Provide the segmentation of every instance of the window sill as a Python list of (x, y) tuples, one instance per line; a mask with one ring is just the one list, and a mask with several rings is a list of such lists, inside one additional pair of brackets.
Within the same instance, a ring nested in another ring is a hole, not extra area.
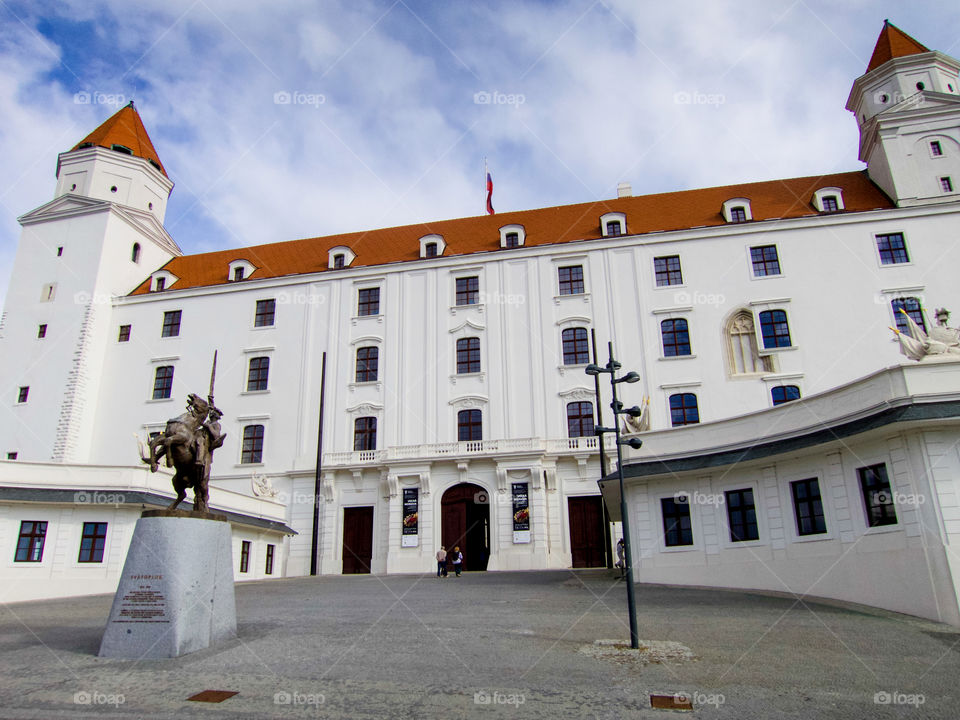
[(561, 376), (564, 376), (567, 372), (571, 372), (582, 375), (585, 375), (584, 370), (588, 365), (590, 363), (585, 363), (579, 364), (562, 365), (558, 366), (558, 370)]
[(689, 359), (693, 359), (697, 358), (697, 354), (685, 354), (687, 355), (662, 356), (657, 359), (660, 361), (669, 361)]
[(590, 303), (590, 293), (585, 292), (581, 293), (561, 294), (555, 295), (553, 299), (555, 304), (559, 305), (561, 301), (572, 299), (579, 299), (586, 303)]
[(758, 350), (758, 354), (762, 356), (780, 352), (799, 350), (799, 346), (792, 345), (788, 346), (773, 348), (766, 348)]
[(757, 280), (776, 279), (786, 277), (782, 272), (778, 274), (774, 274), (760, 275), (752, 274), (751, 277), (752, 280)]
[(485, 303), (478, 303), (459, 305), (454, 305), (449, 307), (450, 314), (455, 316), (459, 312), (475, 310), (479, 314), (483, 314), (485, 311)]
[(888, 525), (867, 527), (862, 535), (866, 536), (888, 534), (890, 533), (903, 531), (904, 529), (898, 518), (898, 522), (893, 524)]
[(362, 321), (375, 321), (378, 323), (383, 323), (384, 318), (384, 314), (378, 314), (374, 315), (357, 315), (352, 317), (351, 321), (353, 325), (355, 325)]
[(246, 390), (241, 392), (241, 395), (259, 395), (268, 394), (272, 391), (268, 388), (263, 390)]
[(691, 545), (673, 546), (662, 546), (660, 550), (661, 553), (672, 553), (683, 552), (700, 551), (702, 549), (692, 544)]
[(151, 398), (146, 400), (146, 402), (151, 403), (161, 403), (170, 402), (174, 401), (172, 396), (167, 398)]
[(450, 378), (451, 381), (454, 385), (460, 379), (464, 379), (475, 378), (481, 381), (481, 382), (485, 381), (486, 372), (475, 372), (473, 373), (460, 373), (451, 375)]
[(271, 324), (269, 325), (255, 325), (250, 328), (252, 330), (257, 331), (275, 329), (277, 324)]
[(348, 388), (350, 391), (354, 391), (359, 388), (370, 387), (374, 387), (378, 392), (381, 388), (381, 381), (377, 380), (373, 381), (353, 382), (348, 384)]
[(686, 283), (678, 283), (676, 284), (670, 284), (658, 285), (654, 284), (653, 290), (675, 290), (684, 288), (688, 287)]
[(798, 543), (813, 542), (832, 541), (836, 539), (832, 533), (826, 532), (824, 533), (820, 533), (808, 535), (794, 535), (790, 540), (791, 542)]
[(233, 466), (236, 468), (263, 467), (266, 463), (260, 462), (256, 463), (238, 463)]

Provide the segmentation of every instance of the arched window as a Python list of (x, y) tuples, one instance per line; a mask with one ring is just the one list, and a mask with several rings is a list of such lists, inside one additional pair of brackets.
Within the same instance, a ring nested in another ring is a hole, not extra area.
[(264, 425), (250, 425), (244, 427), (243, 432), (241, 459), (241, 464), (257, 464), (262, 462), (262, 458), (264, 435)]
[(356, 367), (356, 382), (373, 382), (377, 380), (378, 376), (378, 367), (379, 349), (376, 347), (362, 347), (357, 350)]
[(457, 374), (474, 373), (479, 373), (481, 370), (480, 353), (480, 342), (479, 338), (462, 338), (457, 341)]
[(139, 243), (134, 243), (132, 249), (131, 258), (132, 262), (137, 263), (140, 261), (141, 247)]
[(482, 415), (480, 409), (471, 409), (458, 411), (458, 441), (477, 441), (482, 440)]
[(255, 357), (250, 360), (248, 372), (248, 377), (247, 392), (264, 391), (268, 389), (269, 366), (270, 362), (269, 357)]
[(800, 391), (798, 386), (794, 385), (784, 385), (771, 388), (771, 394), (774, 407), (775, 406), (795, 400), (800, 399)]
[(790, 347), (792, 344), (786, 312), (782, 310), (762, 311), (759, 316), (760, 320), (763, 343), (765, 349), (784, 347)]
[(589, 402), (571, 402), (566, 405), (568, 432), (568, 437), (572, 438), (579, 437), (590, 437), (594, 436), (593, 404)]
[(664, 356), (669, 357), (687, 356), (691, 355), (691, 351), (687, 321), (681, 318), (679, 319), (669, 319), (662, 321), (661, 326), (662, 339)]
[(771, 357), (759, 355), (756, 339), (753, 316), (751, 312), (743, 310), (734, 315), (727, 324), (726, 333), (729, 366), (730, 374), (735, 375), (771, 372), (773, 368)]
[(670, 396), (669, 400), (671, 416), (671, 422), (673, 427), (699, 423), (699, 416), (697, 398), (695, 394), (691, 393), (683, 393)]
[(153, 395), (153, 400), (163, 399), (167, 399), (171, 397), (173, 379), (174, 375), (174, 366), (161, 366), (156, 368)]
[(589, 348), (587, 336), (587, 330), (584, 328), (569, 328), (562, 331), (563, 365), (571, 365), (586, 364), (590, 362), (589, 357)]

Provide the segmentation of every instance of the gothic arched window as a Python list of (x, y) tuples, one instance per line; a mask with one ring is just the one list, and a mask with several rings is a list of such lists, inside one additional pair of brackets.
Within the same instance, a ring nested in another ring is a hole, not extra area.
[(729, 369), (730, 375), (756, 374), (773, 371), (772, 359), (768, 356), (760, 356), (758, 349), (752, 312), (742, 310), (734, 315), (728, 322), (725, 331), (728, 353)]

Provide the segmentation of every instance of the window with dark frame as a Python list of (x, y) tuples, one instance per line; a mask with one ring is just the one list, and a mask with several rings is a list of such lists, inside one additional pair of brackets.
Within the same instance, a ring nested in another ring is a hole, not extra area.
[(103, 560), (107, 530), (107, 523), (103, 522), (84, 522), (83, 526), (78, 558), (78, 563), (101, 563)]
[(754, 276), (759, 277), (781, 275), (777, 248), (774, 244), (773, 245), (750, 247), (751, 258)]
[(782, 310), (763, 311), (759, 314), (761, 329), (761, 333), (764, 349), (769, 349), (783, 347), (791, 347), (792, 344), (786, 312)]
[(520, 246), (519, 237), (519, 233), (515, 232), (506, 233), (505, 242), (506, 248), (515, 248)]
[(458, 412), (458, 441), (478, 441), (482, 440), (482, 412), (478, 409), (463, 410)]
[(164, 313), (161, 337), (175, 337), (179, 336), (182, 311), (179, 309), (174, 311), (166, 311)]
[(746, 210), (743, 206), (738, 206), (730, 209), (730, 213), (731, 223), (741, 223), (746, 222), (747, 218), (746, 214)]
[(771, 393), (772, 401), (774, 406), (797, 400), (801, 398), (799, 387), (795, 385), (782, 385), (771, 388)]
[(264, 391), (268, 389), (270, 357), (255, 357), (250, 359), (248, 373), (247, 392)]
[(248, 573), (249, 569), (249, 561), (251, 542), (243, 540), (245, 541), (241, 541), (240, 572), (243, 573)]
[(953, 191), (953, 187), (951, 177), (945, 176), (940, 178), (941, 191), (949, 193)]
[(857, 470), (864, 502), (867, 522), (869, 527), (893, 525), (898, 523), (893, 495), (884, 462), (879, 464), (861, 468)]
[(616, 220), (607, 222), (607, 233), (606, 233), (608, 237), (619, 237), (622, 233), (622, 225), (619, 220)]
[(727, 511), (731, 542), (739, 542), (755, 540), (759, 539), (758, 527), (753, 493), (752, 489), (740, 489), (725, 492), (725, 502)]
[(156, 278), (155, 285), (155, 291), (159, 292), (165, 290), (166, 277), (160, 277)]
[(47, 521), (21, 521), (20, 529), (14, 562), (41, 562), (47, 529)]
[(132, 247), (131, 257), (131, 261), (135, 263), (139, 263), (141, 251), (141, 247), (139, 243), (134, 243)]
[(699, 423), (699, 415), (697, 398), (695, 394), (691, 393), (678, 393), (670, 396), (669, 401), (672, 427), (675, 427)]
[(904, 238), (902, 233), (891, 233), (876, 236), (876, 240), (881, 262), (882, 265), (906, 263), (910, 261)]
[(380, 288), (364, 288), (359, 290), (358, 297), (358, 316), (374, 316), (380, 314)]
[(566, 407), (568, 438), (585, 437), (594, 437), (594, 427), (593, 406), (591, 402), (581, 402), (569, 402)]
[(562, 331), (562, 341), (563, 365), (577, 365), (589, 363), (589, 346), (587, 332), (586, 328), (569, 328)]
[(438, 244), (434, 242), (425, 244), (425, 258), (434, 258), (438, 256)]
[(457, 340), (456, 346), (457, 362), (457, 374), (477, 373), (481, 372), (480, 346), (480, 342), (479, 338), (463, 338)]
[(664, 533), (664, 544), (668, 547), (686, 546), (693, 545), (692, 529), (689, 502), (688, 498), (681, 499), (677, 498), (661, 498), (661, 505)]
[(687, 356), (691, 355), (691, 350), (687, 320), (682, 319), (668, 319), (661, 322), (661, 331), (664, 357), (672, 357)]
[(926, 333), (926, 326), (920, 302), (916, 297), (905, 297), (903, 298), (895, 298), (891, 300), (891, 305), (897, 329), (904, 333), (910, 335), (910, 327), (906, 317), (908, 317), (922, 329)]
[(333, 269), (343, 269), (345, 265), (345, 258), (344, 254), (335, 254), (333, 260)]
[(798, 535), (803, 536), (826, 533), (826, 527), (818, 479), (812, 478), (790, 483), (796, 519)]
[(456, 278), (456, 306), (464, 306), (478, 304), (479, 300), (479, 280), (478, 276), (471, 276), (467, 277)]
[(681, 285), (683, 281), (682, 278), (681, 263), (678, 254), (672, 256), (654, 257), (655, 275), (656, 286), (660, 287), (677, 285)]
[(241, 464), (258, 464), (262, 462), (263, 447), (264, 441), (264, 425), (247, 425), (243, 429), (241, 460)]
[(40, 324), (38, 328), (38, 336), (37, 334), (38, 339), (42, 339), (46, 337), (46, 335), (48, 324)]
[(357, 349), (356, 364), (356, 371), (355, 378), (357, 383), (370, 382), (375, 382), (378, 378), (378, 369), (379, 351), (378, 347), (362, 347)]
[(582, 294), (585, 292), (583, 271), (581, 264), (574, 266), (566, 266), (558, 268), (559, 290), (559, 295), (569, 295)]
[(941, 143), (935, 140), (930, 142), (931, 156), (938, 157), (943, 155)]
[(266, 552), (265, 575), (272, 575), (273, 571), (275, 551), (275, 544), (267, 544), (266, 548)]
[(836, 196), (823, 196), (821, 202), (824, 212), (836, 212), (839, 208), (838, 200)]
[(174, 366), (161, 366), (156, 368), (155, 376), (155, 380), (152, 398), (153, 400), (168, 399), (171, 397), (174, 372)]
[(131, 325), (127, 324), (128, 325), (120, 325), (119, 327), (118, 342), (127, 342), (130, 340), (131, 332)]
[(30, 386), (20, 386), (18, 393), (18, 398), (17, 402), (22, 404), (27, 402), (29, 394)]
[(360, 417), (355, 419), (354, 426), (354, 451), (370, 451), (376, 449), (377, 431), (377, 417)]
[(17, 460), (18, 458), (18, 452), (14, 451), (12, 452), (8, 452), (7, 455), (7, 460)]
[(256, 301), (255, 318), (255, 327), (262, 327), (273, 326), (275, 322), (276, 299), (265, 299)]
[(245, 269), (242, 265), (234, 268), (233, 273), (233, 280), (234, 282), (238, 281), (242, 281), (244, 278), (244, 273)]

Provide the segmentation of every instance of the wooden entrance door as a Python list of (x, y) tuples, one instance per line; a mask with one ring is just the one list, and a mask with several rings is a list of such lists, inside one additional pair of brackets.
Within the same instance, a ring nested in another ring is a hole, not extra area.
[(451, 552), (455, 546), (459, 546), (464, 557), (463, 570), (486, 570), (490, 552), (489, 547), (489, 507), (486, 490), (476, 485), (465, 483), (449, 488), (444, 494), (441, 501), (442, 543)]
[(573, 497), (568, 499), (570, 538), (573, 568), (606, 567), (602, 499), (599, 495), (589, 497)]
[(357, 574), (370, 573), (370, 566), (372, 557), (373, 523), (373, 515), (374, 507), (344, 507), (343, 544), (343, 574)]

